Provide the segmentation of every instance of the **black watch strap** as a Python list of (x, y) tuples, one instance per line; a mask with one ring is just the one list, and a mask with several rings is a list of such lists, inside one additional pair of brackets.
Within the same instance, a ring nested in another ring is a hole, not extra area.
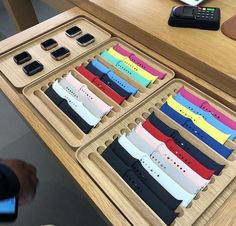
[(207, 168), (215, 171), (214, 174), (217, 175), (221, 172), (224, 167), (224, 165), (221, 165), (213, 160), (202, 152), (189, 142), (180, 135), (178, 131), (173, 129), (160, 120), (158, 117), (157, 118), (154, 112), (149, 116), (149, 120), (152, 124), (154, 126), (167, 136), (171, 137), (175, 142), (176, 144), (182, 148), (187, 152), (194, 158)]
[(127, 166), (132, 167), (137, 176), (138, 174), (140, 179), (143, 183), (145, 183), (148, 188), (166, 205), (169, 209), (174, 210), (181, 204), (181, 200), (178, 200), (175, 198), (158, 183), (145, 169), (142, 165), (140, 161), (134, 158), (119, 144), (118, 139), (115, 139), (111, 145), (110, 146), (110, 147), (115, 154), (116, 154)]
[(112, 150), (113, 149), (109, 148), (104, 151), (102, 155), (103, 157), (112, 167), (124, 180), (134, 191), (161, 219), (165, 222), (165, 224), (169, 225), (174, 221), (178, 214), (171, 210), (160, 200), (153, 193), (139, 178), (135, 173), (133, 169), (125, 165), (125, 163), (121, 160), (119, 158)]
[(45, 92), (45, 93), (51, 100), (54, 104), (58, 106), (58, 108), (66, 114), (85, 134), (88, 134), (93, 127), (93, 126), (90, 125), (73, 110), (69, 105), (66, 100), (62, 98), (53, 90), (52, 86), (50, 86)]

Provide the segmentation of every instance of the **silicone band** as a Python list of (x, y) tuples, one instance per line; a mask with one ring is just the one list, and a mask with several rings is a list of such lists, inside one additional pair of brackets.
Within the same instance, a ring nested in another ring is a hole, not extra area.
[(94, 67), (95, 67), (105, 75), (107, 75), (110, 79), (127, 92), (133, 94), (131, 95), (135, 95), (137, 93), (138, 89), (135, 87), (129, 84), (128, 82), (121, 78), (117, 75), (111, 70), (97, 60), (93, 60), (92, 63)]
[(126, 91), (110, 79), (109, 78), (107, 74), (105, 74), (93, 65), (93, 61), (92, 61), (86, 66), (87, 70), (88, 70), (92, 73), (98, 77), (99, 77), (100, 80), (112, 89), (121, 96), (126, 98), (126, 99), (132, 94), (127, 92)]
[(131, 78), (137, 82), (141, 85), (147, 87), (151, 82), (151, 81), (144, 78), (134, 71), (127, 66), (121, 61), (117, 59), (111, 55), (106, 51), (104, 51), (101, 55), (104, 60), (105, 60), (114, 66), (126, 75)]
[(148, 80), (149, 80), (153, 83), (154, 82), (158, 79), (156, 78), (158, 77), (154, 76), (137, 65), (131, 61), (128, 57), (124, 57), (124, 56), (120, 54), (111, 47), (108, 51), (108, 53), (120, 60), (125, 64), (131, 68), (131, 69), (135, 71), (140, 75)]
[(119, 144), (118, 139), (117, 137), (107, 148), (108, 149), (110, 148), (127, 166), (132, 167), (135, 173), (143, 183), (145, 183), (154, 194), (166, 205), (169, 209), (174, 210), (180, 205), (181, 201), (176, 199), (168, 192), (152, 177), (150, 175), (141, 164), (140, 161), (134, 158)]
[[(150, 141), (154, 144), (155, 142), (157, 145), (156, 151), (160, 152), (165, 159), (171, 164), (181, 173), (190, 180), (190, 181), (197, 186), (198, 190), (200, 190), (207, 186), (207, 185), (210, 181), (203, 178), (189, 167), (186, 163), (187, 162), (183, 161), (176, 156), (177, 155), (172, 152), (174, 152), (172, 148), (171, 151), (163, 142), (153, 136), (140, 124), (136, 127), (135, 131), (145, 138), (145, 139)], [(148, 153), (148, 150), (145, 150), (145, 151), (149, 155), (153, 153)]]
[(150, 66), (139, 58), (134, 54), (124, 49), (118, 44), (116, 44), (113, 48), (119, 53), (123, 55), (124, 56), (129, 57), (130, 60), (139, 66), (153, 75), (156, 76), (161, 80), (165, 78), (166, 74), (167, 73), (163, 72), (157, 70)]
[(125, 99), (126, 98), (121, 96), (108, 86), (102, 82), (99, 78), (96, 78), (93, 82), (94, 85), (102, 91), (113, 100), (120, 105), (124, 102)]
[(66, 99), (68, 103), (74, 111), (82, 117), (88, 124), (92, 126), (96, 126), (99, 122), (101, 119), (94, 116), (89, 110), (84, 107), (83, 103), (82, 103), (78, 101), (72, 96), (64, 90), (62, 86), (60, 85), (58, 81), (55, 81), (52, 85), (52, 87), (57, 94), (64, 99)]
[(176, 111), (182, 115), (186, 117), (191, 119), (195, 125), (204, 131), (217, 141), (222, 144), (224, 144), (228, 139), (230, 135), (225, 134), (217, 129), (213, 126), (204, 120), (202, 116), (197, 115), (186, 108), (176, 101), (174, 100), (172, 96), (169, 96), (167, 100), (167, 104)]
[(112, 167), (122, 178), (139, 197), (162, 219), (165, 224), (169, 225), (173, 222), (177, 215), (173, 210), (168, 209), (168, 207), (156, 196), (154, 194), (139, 178), (135, 173), (133, 169), (125, 165), (111, 149), (106, 149), (102, 154), (102, 156)]
[(101, 119), (103, 115), (103, 112), (100, 111), (94, 104), (94, 103), (84, 96), (80, 95), (80, 93), (75, 89), (71, 83), (69, 83), (64, 77), (59, 83), (62, 87), (65, 90), (78, 101), (83, 103), (84, 106), (96, 117)]
[(182, 148), (203, 165), (209, 169), (213, 170), (215, 175), (217, 175), (221, 172), (225, 165), (221, 165), (216, 162), (202, 152), (189, 142), (181, 136), (179, 132), (178, 131), (173, 129), (167, 125), (156, 116), (154, 112), (152, 112), (148, 119), (151, 123), (164, 134), (172, 138), (178, 146)]
[[(184, 175), (180, 172), (171, 164), (167, 161), (165, 159), (160, 153), (154, 150), (152, 150), (148, 143), (144, 141), (143, 137), (134, 130), (133, 130), (127, 135), (127, 139), (131, 142), (141, 151), (145, 153), (151, 153), (150, 156), (151, 160), (163, 171), (174, 180), (185, 190), (191, 194), (196, 194), (198, 193), (200, 189), (194, 184)], [(144, 150), (149, 150), (147, 151)]]
[(190, 155), (186, 152), (180, 147), (176, 145), (173, 139), (165, 135), (159, 130), (153, 126), (149, 120), (147, 120), (143, 123), (143, 127), (153, 136), (157, 139), (165, 143), (168, 149), (173, 153), (181, 160), (193, 170), (202, 177), (206, 179), (210, 179), (212, 176), (214, 172), (215, 171), (210, 170), (200, 163)]
[(226, 158), (228, 158), (231, 153), (232, 155), (232, 150), (231, 150), (218, 142), (210, 136), (205, 132), (198, 127), (189, 119), (183, 116), (173, 109), (166, 103), (162, 105), (163, 106), (159, 109), (175, 121), (181, 125), (187, 130), (198, 138), (205, 143), (214, 150), (222, 156)]
[(62, 98), (53, 90), (52, 86), (50, 86), (45, 92), (45, 93), (57, 107), (73, 121), (85, 134), (88, 134), (93, 127), (91, 126), (82, 118), (70, 107), (66, 100)]
[[(65, 78), (69, 83), (77, 89), (78, 93), (81, 97), (82, 98), (86, 98), (90, 102), (97, 108), (100, 113), (100, 117), (102, 117), (107, 114), (111, 111), (112, 107), (108, 105), (102, 100), (98, 97), (91, 91), (90, 91), (86, 85), (82, 86), (79, 86), (79, 84), (82, 84), (77, 79), (72, 76), (71, 72), (69, 72), (69, 73)], [(80, 83), (77, 83), (78, 82)]]
[(101, 81), (100, 80), (100, 79), (87, 70), (84, 66), (84, 65), (79, 66), (81, 67), (76, 68), (78, 72), (91, 82), (99, 89), (108, 96), (114, 101), (120, 105), (121, 104), (122, 104), (125, 99), (125, 97), (122, 97), (108, 86)]
[(198, 115), (200, 115), (210, 124), (222, 132), (230, 135), (229, 139), (234, 140), (236, 137), (236, 131), (234, 130), (233, 130), (221, 122), (216, 119), (211, 113), (207, 112), (196, 106), (183, 97), (179, 92), (175, 97), (175, 100), (185, 107), (193, 112)]
[(186, 90), (183, 85), (178, 91), (181, 95), (195, 105), (199, 107), (204, 110), (204, 111), (209, 112), (217, 119), (223, 123), (231, 128), (231, 129), (236, 130), (236, 122), (231, 119), (227, 116), (220, 112), (215, 108), (208, 103), (208, 102), (197, 97)]
[(189, 205), (195, 196), (195, 195), (191, 194), (186, 191), (177, 183), (164, 172), (154, 163), (152, 161), (148, 155), (142, 152), (135, 147), (125, 136), (125, 134), (123, 134), (118, 140), (118, 141), (123, 148), (133, 157), (139, 160), (144, 168), (148, 171), (151, 176), (155, 179), (171, 194), (177, 199), (179, 200), (183, 200), (182, 203), (183, 206), (186, 207)]
[(87, 70), (83, 64), (80, 65), (80, 66), (75, 69), (78, 71), (82, 76), (83, 74), (83, 78), (84, 77), (91, 82), (93, 82), (96, 78), (96, 76), (91, 73), (91, 72)]

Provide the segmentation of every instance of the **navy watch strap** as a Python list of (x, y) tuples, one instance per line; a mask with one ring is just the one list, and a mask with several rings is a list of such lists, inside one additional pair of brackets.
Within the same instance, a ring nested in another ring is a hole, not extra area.
[(122, 88), (109, 78), (109, 76), (101, 71), (93, 65), (92, 61), (86, 66), (87, 70), (88, 70), (96, 76), (100, 78), (101, 81), (112, 89), (121, 96), (126, 98), (126, 99), (132, 94), (126, 91)]
[(225, 165), (221, 165), (213, 160), (202, 152), (189, 142), (180, 135), (178, 131), (173, 129), (167, 125), (156, 116), (154, 112), (149, 116), (149, 120), (152, 124), (154, 126), (167, 136), (171, 137), (175, 142), (176, 144), (182, 148), (187, 152), (194, 158), (202, 164), (209, 169), (214, 170), (214, 174), (217, 175), (221, 172)]
[(90, 125), (73, 110), (69, 105), (66, 100), (62, 98), (53, 90), (52, 86), (50, 86), (45, 92), (45, 93), (51, 100), (54, 104), (58, 106), (58, 108), (66, 114), (85, 134), (88, 134), (93, 127), (93, 126)]
[(105, 74), (94, 66), (91, 60), (89, 63), (89, 64), (86, 65), (86, 69), (89, 71), (93, 74), (101, 79)]
[(192, 119), (188, 119), (183, 116), (170, 107), (166, 102), (165, 104), (161, 105), (163, 106), (159, 109), (163, 112), (178, 123), (179, 124), (181, 125), (190, 132), (213, 149), (218, 153), (224, 157), (224, 158), (228, 158), (231, 153), (232, 155), (232, 150), (221, 144), (214, 139), (205, 132), (195, 125), (191, 120)]
[(102, 155), (103, 157), (112, 167), (124, 180), (145, 203), (163, 220), (165, 224), (170, 225), (175, 219), (177, 215), (178, 214), (171, 210), (160, 201), (149, 189), (136, 175), (132, 168), (126, 166), (124, 162), (109, 148), (104, 151)]
[(146, 185), (169, 209), (174, 210), (181, 204), (181, 200), (178, 200), (175, 198), (160, 185), (144, 168), (140, 162), (140, 161), (134, 158), (119, 144), (118, 139), (115, 139), (111, 145), (109, 146), (112, 150), (127, 166), (131, 167), (142, 182), (146, 184)]
[(126, 99), (132, 94), (126, 91), (118, 85), (113, 81), (110, 79), (108, 75), (104, 75), (101, 79), (102, 82), (103, 80), (103, 84), (104, 83), (115, 91), (121, 96), (126, 98)]

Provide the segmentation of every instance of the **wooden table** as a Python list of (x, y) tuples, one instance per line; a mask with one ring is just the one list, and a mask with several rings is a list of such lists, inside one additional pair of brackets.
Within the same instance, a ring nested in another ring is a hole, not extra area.
[[(85, 10), (120, 30), (131, 37), (140, 42), (188, 70), (189, 70), (210, 83), (236, 97), (236, 66), (236, 41), (230, 39), (222, 34), (221, 31), (206, 31), (195, 29), (189, 29), (175, 28), (168, 26), (167, 22), (169, 17), (170, 12), (173, 6), (180, 4), (178, 0), (131, 0), (90, 0), (89, 3), (85, 0), (70, 0)], [(236, 11), (236, 1), (228, 0), (208, 0), (204, 5), (217, 7), (221, 8), (222, 14), (222, 23), (234, 15)]]
[[(75, 179), (79, 183), (86, 193), (101, 211), (107, 217), (108, 221), (115, 225), (130, 225), (130, 222), (126, 218), (113, 204), (101, 190), (78, 163), (75, 159), (74, 150), (67, 145), (59, 136), (56, 132), (36, 110), (32, 106), (21, 93), (21, 90), (16, 90), (7, 80), (0, 71), (0, 88), (6, 95), (17, 109), (29, 123), (56, 156)], [(236, 99), (220, 90), (214, 86), (206, 82), (197, 76), (162, 56), (139, 43), (98, 19), (78, 8), (74, 8), (70, 10), (33, 27), (7, 39), (0, 43), (0, 56), (11, 49), (23, 43), (32, 38), (36, 37), (40, 34), (45, 32), (62, 23), (78, 16), (79, 15), (85, 15), (104, 28), (110, 31), (113, 35), (120, 36), (128, 42), (130, 42), (138, 48), (144, 51), (154, 58), (174, 69), (179, 78), (181, 77), (190, 82), (197, 87), (234, 109), (236, 109)], [(232, 201), (236, 198), (236, 192), (233, 192), (232, 199), (228, 199), (229, 195), (236, 187), (235, 180), (227, 189), (227, 191), (220, 200), (216, 200), (215, 204), (209, 208), (209, 211), (217, 216), (212, 218), (208, 221), (210, 225), (222, 225), (217, 223), (219, 219), (226, 225), (232, 225), (236, 216), (235, 210), (236, 202)], [(204, 214), (201, 218), (201, 223), (204, 224), (210, 219), (209, 214)], [(216, 208), (217, 206), (222, 204), (222, 200), (227, 200), (222, 207), (216, 212)]]

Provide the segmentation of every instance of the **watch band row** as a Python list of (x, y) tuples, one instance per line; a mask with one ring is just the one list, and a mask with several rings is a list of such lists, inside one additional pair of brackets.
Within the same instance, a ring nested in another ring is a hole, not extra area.
[(45, 92), (45, 93), (54, 103), (56, 105), (86, 134), (100, 122), (103, 116), (109, 113), (112, 109), (112, 107), (108, 105), (104, 102), (92, 92), (88, 88), (85, 84), (82, 83), (78, 80), (69, 72), (64, 78), (56, 80)]
[(160, 110), (163, 112), (175, 121), (182, 126), (187, 130), (198, 138), (205, 143), (219, 154), (225, 158), (227, 158), (232, 154), (232, 150), (230, 149), (218, 142), (204, 131), (200, 128), (195, 125), (191, 120), (191, 119), (185, 117), (176, 111), (167, 104), (169, 103), (165, 103), (161, 106)]
[(203, 110), (186, 99), (179, 93), (175, 96), (175, 100), (185, 107), (190, 110), (194, 113), (198, 115), (200, 115), (210, 124), (222, 132), (230, 135), (229, 139), (234, 140), (236, 137), (236, 130), (234, 130), (223, 123), (215, 118), (210, 112), (207, 112)]
[(178, 131), (170, 127), (162, 121), (156, 116), (154, 112), (148, 117), (148, 119), (152, 124), (154, 126), (167, 136), (171, 137), (175, 142), (178, 145), (191, 155), (194, 158), (203, 165), (214, 172), (215, 175), (219, 175), (219, 174), (222, 170), (224, 167), (224, 165), (222, 165), (213, 160), (198, 149), (192, 144), (182, 137)]
[(136, 56), (136, 55), (126, 50), (118, 43), (112, 48), (115, 50), (119, 53), (126, 57), (130, 57), (128, 58), (137, 65), (153, 75), (156, 76), (161, 80), (165, 78), (166, 74), (166, 73), (163, 72), (155, 69)]
[(234, 130), (236, 130), (236, 122), (229, 118), (229, 117), (222, 113), (210, 104), (205, 100), (203, 100), (196, 96), (191, 93), (183, 86), (178, 91), (182, 96), (193, 104), (197, 106), (203, 110), (212, 114), (215, 118), (223, 123), (229, 127)]

